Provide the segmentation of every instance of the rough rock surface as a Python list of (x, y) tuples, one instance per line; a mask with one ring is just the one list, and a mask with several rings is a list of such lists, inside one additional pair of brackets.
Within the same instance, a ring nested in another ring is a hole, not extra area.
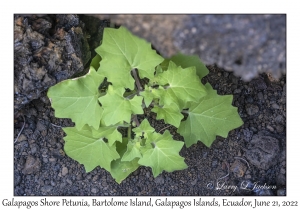
[(270, 168), (271, 166), (276, 165), (278, 160), (278, 156), (280, 153), (279, 141), (275, 138), (269, 136), (265, 136), (261, 134), (256, 134), (258, 135), (254, 135), (252, 139), (248, 145), (248, 147), (245, 155), (250, 162), (251, 163), (257, 167), (265, 170)]
[(215, 64), (226, 70), (232, 71), (246, 81), (249, 81), (258, 76), (258, 74), (263, 72), (272, 74), (272, 77), (278, 79), (286, 70), (286, 15), (191, 15), (187, 21), (184, 28), (182, 28), (174, 34), (176, 46), (185, 53), (193, 54), (195, 53), (208, 65)]
[(42, 92), (47, 90), (51, 86), (74, 75), (83, 71), (85, 66), (91, 57), (91, 52), (85, 32), (85, 26), (83, 22), (79, 20), (79, 15), (15, 15), (14, 20), (14, 108), (15, 112), (31, 101), (40, 97)]

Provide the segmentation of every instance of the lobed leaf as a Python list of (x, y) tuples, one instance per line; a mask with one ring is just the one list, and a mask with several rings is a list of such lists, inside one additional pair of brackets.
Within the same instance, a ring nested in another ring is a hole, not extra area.
[(155, 178), (164, 170), (168, 172), (172, 172), (176, 170), (182, 170), (188, 167), (187, 166), (184, 161), (184, 158), (179, 155), (179, 151), (180, 151), (184, 144), (183, 142), (173, 140), (172, 136), (170, 135), (169, 131), (165, 131), (163, 135), (156, 133), (150, 134), (147, 140), (148, 146), (150, 142), (153, 148), (148, 148), (143, 151), (142, 158), (139, 159), (138, 163), (141, 165), (148, 166), (152, 168), (152, 172)]
[(132, 129), (134, 133), (138, 136), (148, 138), (148, 135), (154, 132), (155, 130), (150, 124), (148, 120), (146, 119), (145, 119), (141, 122), (140, 126), (136, 127), (137, 128)]
[(178, 128), (180, 124), (181, 120), (185, 117), (181, 114), (181, 109), (174, 103), (173, 103), (169, 105), (164, 105), (163, 107), (157, 106), (151, 109), (152, 112), (157, 113), (157, 119), (162, 119), (167, 123), (172, 125)]
[(196, 71), (194, 67), (191, 67), (184, 69), (174, 63), (171, 60), (169, 64), (168, 70), (160, 74), (159, 85), (165, 86), (165, 88), (162, 92), (162, 97), (161, 95), (160, 103), (164, 105), (169, 105), (172, 103), (176, 103), (180, 109), (185, 108), (187, 102), (190, 101), (197, 102), (206, 95), (206, 91), (204, 86), (200, 81), (196, 74)]
[(117, 141), (122, 142), (122, 135), (118, 130), (118, 126), (116, 125), (112, 125), (114, 126), (109, 126), (99, 127), (97, 130), (93, 129), (92, 130), (92, 136), (96, 138), (105, 138), (107, 139), (110, 146), (111, 146)]
[(101, 75), (108, 78), (108, 82), (109, 81), (117, 88), (121, 87), (125, 88), (134, 89), (134, 80), (131, 75), (131, 69), (138, 69), (139, 74), (140, 78), (145, 78), (145, 77), (150, 79), (154, 77), (155, 67), (164, 60), (161, 56), (157, 54), (155, 50), (152, 50), (150, 43), (131, 34), (126, 28), (121, 26), (119, 29), (105, 28), (104, 31), (102, 43), (96, 50), (96, 51), (102, 58), (98, 72)]
[(233, 129), (237, 128), (243, 124), (243, 122), (237, 112), (237, 108), (232, 106), (232, 95), (221, 96), (207, 83), (205, 86), (207, 90), (207, 95), (198, 102), (200, 103), (191, 102), (188, 108), (188, 117), (186, 121), (181, 122), (178, 131), (184, 138), (187, 147), (189, 147), (193, 144), (197, 143), (198, 140), (204, 143), (209, 148), (215, 139), (217, 135), (221, 136), (225, 138), (228, 136), (228, 132)]
[(90, 125), (96, 129), (99, 127), (102, 114), (103, 110), (100, 106), (98, 100), (99, 95), (98, 86), (103, 82), (104, 77), (96, 73), (95, 69), (91, 67), (88, 73), (81, 77), (73, 79), (69, 79), (61, 82), (49, 88), (47, 95), (50, 99), (51, 105), (55, 111), (55, 117), (60, 118), (71, 118), (74, 123), (79, 130), (86, 124)]
[(140, 94), (141, 95), (143, 96), (145, 105), (146, 107), (150, 107), (149, 106), (151, 103), (154, 97), (152, 92), (152, 88), (150, 87), (147, 86), (149, 85), (145, 85), (144, 91), (141, 91)]
[[(130, 161), (123, 161), (123, 160), (120, 159), (122, 158), (112, 161), (111, 166), (111, 170), (110, 172), (112, 176), (115, 180), (119, 184), (134, 171), (140, 166), (138, 163), (138, 158), (133, 159)], [(128, 139), (124, 137), (122, 143), (118, 142), (116, 142), (117, 150), (119, 154), (121, 157), (124, 156), (128, 143)]]
[(153, 99), (158, 99), (162, 96), (163, 92), (163, 87), (160, 86), (157, 88), (148, 87), (146, 84), (145, 87), (144, 91), (142, 91), (141, 90), (140, 95), (143, 96), (145, 105), (147, 108), (152, 103)]
[(114, 89), (114, 87), (110, 85), (108, 88), (107, 94), (106, 95), (99, 98), (100, 103), (101, 102), (103, 109), (104, 109), (102, 118), (105, 123), (105, 125), (113, 125), (124, 121), (128, 123), (130, 123), (131, 119), (131, 114), (143, 114), (142, 103), (143, 97), (141, 96), (134, 96), (134, 98), (130, 99), (124, 98), (123, 95), (124, 91), (125, 93), (125, 89), (123, 88)]
[(168, 66), (169, 62), (171, 61), (175, 63), (177, 65), (182, 67), (183, 68), (187, 68), (193, 66), (195, 66), (197, 75), (200, 79), (200, 80), (208, 74), (209, 72), (207, 68), (202, 62), (197, 55), (185, 55), (181, 53), (179, 53), (169, 58), (171, 59), (166, 59), (163, 63), (163, 68), (169, 67)]
[(132, 140), (134, 141), (129, 141), (127, 145), (127, 149), (125, 153), (123, 155), (121, 161), (131, 161), (136, 158), (141, 158), (142, 156), (141, 157), (140, 146), (140, 142), (136, 140)]
[(86, 172), (92, 171), (95, 167), (99, 166), (107, 170), (107, 171), (111, 171), (111, 162), (119, 158), (120, 157), (116, 150), (116, 145), (110, 145), (104, 141), (104, 137), (99, 137), (102, 135), (98, 135), (98, 137), (94, 137), (92, 134), (94, 129), (86, 125), (79, 131), (75, 127), (71, 127), (63, 128), (64, 132), (68, 135), (64, 137), (65, 143), (64, 149), (67, 155), (80, 163), (84, 165)]

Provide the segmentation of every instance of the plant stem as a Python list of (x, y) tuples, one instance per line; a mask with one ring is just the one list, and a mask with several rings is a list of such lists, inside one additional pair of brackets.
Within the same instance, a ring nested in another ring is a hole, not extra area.
[(128, 128), (127, 134), (128, 140), (131, 140), (131, 127), (132, 129), (131, 123)]
[(132, 69), (132, 73), (137, 87), (137, 95), (139, 95), (139, 92), (142, 91), (143, 91), (143, 87), (141, 85), (139, 77), (138, 77), (136, 69)]
[(123, 127), (126, 128), (127, 126), (127, 129), (130, 125), (131, 127), (131, 124), (127, 123), (123, 124), (117, 126), (119, 127)]
[(136, 95), (138, 94), (136, 92), (131, 94), (127, 96), (126, 95), (126, 99), (131, 99)]
[(137, 118), (137, 115), (133, 115), (133, 121), (135, 121), (136, 125), (138, 126), (136, 127), (140, 126), (140, 124)]
[(168, 126), (167, 126), (158, 131), (158, 133), (159, 133), (164, 130), (172, 126), (170, 125)]

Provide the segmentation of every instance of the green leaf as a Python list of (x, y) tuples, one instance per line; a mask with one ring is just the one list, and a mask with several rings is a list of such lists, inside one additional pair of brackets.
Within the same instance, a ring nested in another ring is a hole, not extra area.
[(198, 56), (194, 55), (186, 55), (179, 53), (170, 58), (170, 60), (176, 64), (177, 65), (182, 67), (183, 68), (187, 68), (195, 65), (197, 74), (199, 77), (201, 79), (209, 73), (208, 69), (207, 68), (201, 61)]
[(126, 90), (123, 88), (114, 89), (114, 87), (110, 85), (108, 88), (107, 94), (106, 95), (99, 98), (100, 103), (101, 102), (103, 109), (104, 109), (102, 118), (106, 125), (113, 125), (124, 121), (128, 123), (130, 123), (131, 119), (131, 114), (143, 114), (142, 103), (143, 97), (141, 96), (135, 96), (131, 99), (123, 98), (123, 94)]
[(180, 124), (181, 120), (185, 117), (181, 114), (181, 109), (174, 103), (173, 103), (169, 105), (164, 105), (163, 107), (157, 106), (151, 109), (151, 111), (157, 113), (157, 119), (162, 119), (167, 123), (172, 125), (178, 128)]
[(122, 135), (118, 130), (118, 126), (116, 125), (111, 126), (99, 127), (97, 130), (93, 129), (92, 128), (92, 133), (93, 137), (98, 138), (105, 138), (107, 139), (110, 146), (111, 146), (117, 141), (122, 142)]
[(146, 144), (150, 144), (149, 145), (159, 141), (162, 140), (174, 141), (174, 140), (172, 136), (168, 130), (167, 130), (162, 134), (158, 133), (154, 131), (150, 133), (148, 133), (146, 140)]
[(90, 125), (96, 129), (99, 127), (102, 114), (103, 110), (100, 106), (98, 101), (99, 93), (98, 88), (105, 77), (98, 75), (93, 67), (91, 67), (88, 73), (83, 76), (78, 78), (65, 80), (59, 83), (54, 86), (50, 87), (47, 94), (50, 99), (52, 107), (55, 111), (55, 117), (62, 118), (71, 118), (73, 122), (75, 122), (76, 126), (79, 130), (86, 124)]
[(96, 55), (92, 60), (90, 64), (90, 66), (91, 66), (96, 70), (98, 70), (100, 66), (100, 63), (101, 59), (100, 55), (96, 54)]
[(149, 106), (151, 103), (153, 99), (153, 97), (152, 88), (147, 86), (146, 84), (145, 87), (144, 91), (141, 91), (140, 94), (141, 95), (143, 96), (145, 105), (146, 107), (150, 107)]
[(160, 56), (151, 48), (151, 44), (133, 35), (125, 28), (121, 26), (119, 29), (107, 28), (104, 29), (104, 32), (102, 44), (95, 51), (102, 57), (102, 61), (100, 63), (100, 68), (98, 71), (98, 73), (107, 78), (116, 87), (125, 87), (130, 89), (134, 89), (134, 80), (131, 75), (131, 70), (136, 68), (138, 70), (140, 78), (146, 77), (150, 79), (154, 77), (155, 67), (163, 61), (164, 59)]
[[(116, 180), (116, 182), (120, 184), (121, 182), (140, 166), (138, 163), (139, 158), (136, 158), (130, 161), (121, 161), (121, 158), (113, 161), (112, 160), (111, 167), (111, 173), (112, 177)], [(126, 147), (128, 143), (128, 139), (124, 137), (122, 143), (118, 142), (116, 142), (117, 150), (121, 157), (123, 156), (126, 150)]]
[(160, 85), (158, 88), (147, 87), (149, 86), (145, 85), (145, 87), (144, 91), (141, 91), (140, 94), (141, 95), (143, 96), (145, 104), (146, 107), (150, 107), (149, 106), (153, 100), (154, 98), (159, 99), (161, 96), (163, 92), (162, 93), (163, 89)]
[(171, 60), (168, 70), (161, 73), (160, 77), (159, 84), (165, 86), (165, 90), (163, 91), (163, 95), (161, 96), (161, 100), (163, 105), (168, 105), (172, 103), (176, 103), (179, 107), (181, 109), (185, 108), (186, 102), (190, 101), (197, 102), (201, 99), (200, 98), (205, 96), (206, 92), (205, 88), (196, 75), (196, 71), (194, 67), (183, 69), (175, 64)]
[(186, 121), (181, 122), (178, 131), (184, 138), (187, 147), (190, 147), (192, 144), (197, 143), (198, 140), (204, 143), (209, 148), (215, 139), (217, 135), (221, 136), (225, 138), (228, 136), (228, 132), (233, 129), (237, 128), (243, 124), (243, 122), (237, 112), (237, 108), (232, 106), (232, 102), (233, 96), (231, 95), (222, 96), (218, 95), (216, 91), (207, 82), (206, 87), (208, 94), (197, 103), (191, 102), (189, 107), (188, 114), (189, 115)]
[(142, 156), (141, 157), (140, 146), (140, 142), (137, 140), (138, 138), (134, 140), (128, 142), (127, 147), (127, 149), (122, 158), (121, 161), (131, 161), (136, 158), (141, 158)]
[(94, 129), (86, 125), (79, 131), (75, 127), (71, 127), (63, 128), (64, 132), (68, 135), (64, 137), (65, 143), (64, 149), (67, 155), (80, 163), (84, 165), (86, 172), (92, 171), (95, 167), (99, 166), (107, 170), (107, 171), (111, 171), (111, 167), (110, 165), (112, 161), (117, 159), (120, 157), (116, 150), (116, 145), (111, 146), (103, 141), (103, 138), (97, 138), (92, 135)]
[(137, 128), (132, 129), (134, 133), (138, 136), (147, 138), (149, 134), (153, 133), (155, 130), (150, 124), (148, 120), (146, 119), (145, 119), (141, 122), (140, 126), (136, 127)]
[(187, 166), (184, 161), (184, 158), (179, 155), (179, 151), (180, 151), (184, 144), (183, 142), (173, 140), (171, 135), (167, 130), (163, 135), (156, 133), (150, 134), (148, 140), (147, 138), (147, 143), (151, 143), (152, 148), (148, 149), (143, 152), (143, 157), (137, 162), (141, 165), (148, 166), (152, 168), (152, 172), (155, 178), (164, 170), (168, 172), (172, 172), (176, 170), (181, 170), (187, 168)]
[[(149, 85), (153, 86), (158, 84), (161, 79), (161, 76), (163, 72), (167, 70), (167, 68), (165, 69), (162, 68), (163, 63), (165, 63), (165, 60), (164, 62), (157, 66), (156, 68), (155, 75), (153, 79), (149, 80)], [(169, 60), (167, 64), (169, 65)]]

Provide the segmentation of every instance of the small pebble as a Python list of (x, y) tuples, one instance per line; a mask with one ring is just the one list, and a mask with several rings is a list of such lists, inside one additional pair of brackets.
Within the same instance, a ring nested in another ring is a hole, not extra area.
[(62, 170), (62, 176), (64, 176), (68, 174), (68, 168), (67, 167), (63, 167)]
[(234, 94), (238, 94), (241, 93), (241, 89), (235, 89), (234, 92)]
[(267, 125), (267, 129), (271, 131), (272, 132), (274, 132), (274, 128), (269, 125)]
[(283, 123), (284, 119), (281, 115), (279, 115), (275, 118), (275, 122), (279, 123)]
[(164, 184), (164, 179), (162, 175), (161, 175), (157, 177), (156, 177), (154, 181), (155, 181), (156, 184)]
[(251, 175), (249, 174), (244, 177), (247, 179), (251, 179)]
[(95, 194), (98, 193), (99, 190), (97, 188), (93, 188), (92, 187), (91, 192)]
[(264, 99), (263, 96), (262, 92), (259, 92), (257, 96), (259, 100), (263, 101), (262, 100)]
[(18, 139), (18, 142), (20, 142), (28, 139), (27, 138), (24, 134), (21, 134)]
[(42, 187), (41, 190), (42, 192), (46, 193), (50, 192), (53, 188), (53, 187), (49, 185), (46, 185)]
[(280, 109), (279, 105), (275, 103), (273, 103), (272, 106), (272, 108), (276, 109)]
[(252, 115), (254, 115), (259, 112), (259, 107), (255, 105), (251, 104), (247, 104), (246, 107), (247, 114), (251, 116)]
[(22, 171), (24, 175), (25, 174), (32, 174), (37, 172), (40, 171), (41, 167), (41, 163), (39, 159), (37, 158), (32, 157), (34, 156), (28, 156), (26, 160), (26, 162)]
[(72, 185), (73, 182), (69, 179), (66, 180), (69, 185)]
[(230, 171), (234, 173), (234, 175), (238, 178), (243, 177), (245, 173), (247, 170), (247, 166), (239, 160), (235, 160), (233, 164), (231, 165), (230, 170)]
[(277, 132), (281, 133), (282, 132), (284, 131), (284, 127), (280, 125), (277, 125), (276, 128)]
[(51, 184), (52, 186), (56, 186), (56, 183), (52, 180), (51, 179)]

